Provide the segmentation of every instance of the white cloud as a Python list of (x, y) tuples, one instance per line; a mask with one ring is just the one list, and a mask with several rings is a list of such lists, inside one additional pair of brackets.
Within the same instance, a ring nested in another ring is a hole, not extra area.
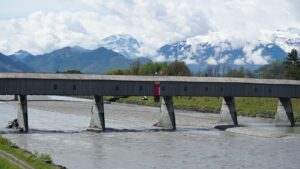
[(226, 54), (225, 56), (219, 59), (219, 63), (222, 64), (226, 63), (229, 58), (228, 54), (227, 56)]
[(209, 57), (206, 61), (207, 64), (210, 65), (217, 65), (218, 63), (216, 59), (212, 57)]
[(0, 52), (7, 53), (11, 52), (10, 51), (10, 48), (6, 40), (0, 40), (0, 49), (2, 49)]
[[(112, 34), (129, 34), (142, 41), (145, 46), (141, 49), (140, 54), (154, 56), (156, 49), (165, 44), (181, 40), (198, 35), (207, 35), (211, 32), (224, 32), (223, 35), (213, 35), (216, 39), (221, 38), (226, 35), (233, 41), (232, 47), (236, 48), (242, 45), (246, 41), (240, 40), (255, 41), (258, 39), (261, 30), (267, 30), (284, 29), (287, 27), (300, 27), (300, 14), (296, 6), (300, 3), (298, 0), (285, 1), (279, 0), (226, 0), (222, 1), (218, 0), (207, 0), (203, 1), (195, 0), (158, 0), (154, 1), (136, 0), (76, 0), (72, 1), (68, 0), (64, 0), (60, 7), (56, 6), (57, 1), (46, 0), (39, 4), (37, 0), (29, 0), (25, 3), (37, 5), (34, 7), (27, 7), (21, 8), (16, 5), (4, 5), (5, 2), (0, 2), (3, 11), (19, 11), (19, 13), (24, 15), (14, 19), (4, 19), (0, 20), (0, 51), (7, 54), (12, 53), (20, 49), (24, 49), (36, 54), (46, 52), (69, 45), (79, 45), (88, 48), (92, 48), (96, 47), (101, 39)], [(224, 44), (221, 50), (229, 47)], [(43, 11), (35, 11), (40, 8)], [(263, 58), (259, 62), (263, 63)]]
[(197, 64), (197, 61), (191, 58), (187, 58), (183, 60), (186, 64), (190, 65), (191, 64)]
[(164, 57), (166, 56), (160, 55), (156, 57), (155, 56), (154, 61), (159, 62), (164, 62), (166, 58)]
[(268, 64), (268, 60), (270, 59), (269, 56), (262, 56), (262, 50), (264, 49), (255, 50), (253, 49), (255, 48), (250, 45), (249, 46), (245, 46), (243, 49), (244, 53), (245, 51), (246, 56), (245, 61), (248, 63), (259, 65), (263, 65)]
[[(94, 47), (94, 43), (98, 39), (88, 33), (83, 24), (84, 20), (89, 18), (92, 13), (80, 13), (82, 12), (75, 13), (67, 12), (51, 13), (35, 12), (28, 17), (16, 20), (12, 20), (5, 22), (0, 22), (0, 29), (4, 30), (0, 34), (1, 39), (5, 39), (9, 45), (10, 50), (6, 53), (12, 53), (20, 49), (24, 49), (36, 54), (52, 51), (52, 50), (66, 46), (70, 46), (79, 45), (89, 48)], [(1, 53), (5, 51), (5, 48), (0, 48)]]
[(245, 63), (245, 58), (238, 58), (234, 60), (234, 64), (237, 65), (244, 65)]
[(153, 59), (155, 59), (156, 55), (157, 57), (157, 51), (156, 53), (157, 48), (152, 46), (153, 45), (142, 45), (139, 49), (138, 57), (139, 56), (148, 56)]

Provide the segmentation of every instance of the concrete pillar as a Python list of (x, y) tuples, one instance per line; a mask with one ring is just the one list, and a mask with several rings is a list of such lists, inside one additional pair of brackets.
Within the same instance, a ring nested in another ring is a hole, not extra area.
[(220, 121), (222, 124), (231, 125), (237, 126), (238, 125), (236, 109), (235, 108), (235, 102), (234, 97), (223, 97), (222, 105), (220, 115), (221, 117)]
[(91, 113), (90, 128), (101, 129), (103, 132), (105, 129), (105, 122), (104, 111), (103, 96), (94, 95), (94, 102), (92, 106)]
[(18, 101), (18, 95), (14, 95), (14, 100), (17, 101)]
[(19, 104), (18, 108), (19, 106), (17, 117), (18, 125), (18, 129), (19, 127), (20, 131), (28, 132), (28, 117), (27, 100), (27, 96), (25, 95), (20, 95), (19, 98)]
[(176, 130), (176, 123), (174, 110), (173, 101), (173, 97), (171, 96), (163, 96), (160, 111), (160, 118), (157, 124), (158, 127), (162, 127), (163, 129), (167, 129)]
[(294, 125), (294, 119), (292, 107), (291, 100), (290, 98), (279, 98), (277, 109), (277, 113), (276, 113), (274, 122), (281, 125), (289, 125), (293, 127)]

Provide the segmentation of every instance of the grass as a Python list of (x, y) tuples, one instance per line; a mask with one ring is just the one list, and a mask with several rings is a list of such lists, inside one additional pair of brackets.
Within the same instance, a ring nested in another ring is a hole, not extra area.
[[(278, 98), (272, 98), (250, 97), (236, 97), (235, 102), (237, 113), (238, 115), (242, 116), (255, 117), (259, 117), (274, 118), (276, 111), (278, 102)], [(222, 101), (222, 97), (199, 97), (176, 96), (174, 99), (174, 105), (175, 109), (189, 110), (194, 111), (200, 112), (215, 113), (219, 113), (220, 111)], [(117, 102), (130, 104), (134, 104), (152, 106), (160, 106), (160, 103), (155, 103), (153, 97), (148, 97), (148, 100), (142, 100), (142, 97), (133, 96), (126, 98), (120, 98)], [(292, 99), (292, 105), (294, 113), (295, 122), (300, 123), (300, 99)], [(105, 100), (112, 98), (111, 96), (105, 96), (104, 99)], [(92, 99), (92, 97), (83, 97), (85, 98)]]
[(12, 155), (22, 161), (37, 169), (59, 169), (59, 167), (58, 167), (53, 164), (50, 156), (46, 154), (40, 154), (36, 152), (34, 153), (29, 152), (18, 147), (18, 146), (7, 139), (1, 136), (0, 137), (0, 149)]
[[(258, 98), (254, 97), (252, 98), (236, 97), (235, 100), (237, 114), (241, 116), (258, 117), (256, 116), (263, 117), (274, 118), (276, 111), (278, 99), (274, 98)], [(174, 105), (175, 109), (189, 110), (201, 112), (217, 113), (220, 112), (221, 105), (222, 101), (222, 97), (183, 97), (175, 96), (174, 99)], [(126, 98), (122, 98), (117, 102), (132, 104), (136, 104), (152, 106), (159, 106), (159, 103), (156, 103), (153, 101), (153, 97), (148, 97), (148, 100), (142, 100), (141, 97), (133, 97)], [(296, 121), (300, 122), (300, 99), (292, 99), (292, 103), (295, 119)], [(105, 97), (106, 100), (110, 97)]]
[(3, 169), (21, 169), (19, 167), (13, 164), (8, 160), (4, 158), (0, 157), (0, 168)]

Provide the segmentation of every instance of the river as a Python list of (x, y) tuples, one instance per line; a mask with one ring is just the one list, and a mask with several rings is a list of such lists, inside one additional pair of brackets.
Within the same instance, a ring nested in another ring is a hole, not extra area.
[(178, 169), (221, 168), (242, 169), (247, 168), (260, 169), (275, 168), (300, 169), (300, 127), (277, 127), (272, 124), (272, 119), (238, 117), (239, 122), (243, 127), (234, 128), (224, 131), (213, 129), (220, 117), (216, 114), (210, 114), (176, 110), (177, 131), (173, 132), (162, 131), (152, 126), (159, 116), (159, 108), (115, 103), (111, 104), (105, 104), (105, 109), (107, 132), (103, 133), (86, 132), (90, 119), (90, 111), (92, 102), (90, 100), (56, 96), (48, 97), (28, 96), (29, 111), (29, 124), (30, 130), (28, 134), (19, 134), (5, 128), (7, 122), (17, 117), (17, 102), (9, 100), (13, 96), (0, 96), (0, 131), (3, 136), (10, 139), (19, 146), (33, 152), (45, 153), (50, 154), (56, 164), (62, 165), (72, 169)]

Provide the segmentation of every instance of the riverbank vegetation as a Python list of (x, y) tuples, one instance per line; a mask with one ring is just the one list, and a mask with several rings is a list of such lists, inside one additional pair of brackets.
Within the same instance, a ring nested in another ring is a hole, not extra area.
[(9, 160), (5, 158), (0, 156), (0, 168), (3, 169), (21, 169), (16, 165), (15, 165), (9, 161)]
[[(255, 98), (257, 97), (250, 98), (236, 97), (235, 100), (236, 104), (236, 108), (237, 114), (241, 116), (258, 117), (274, 118), (277, 109), (278, 99), (274, 98)], [(189, 97), (175, 96), (174, 99), (174, 105), (175, 109), (188, 110), (202, 112), (215, 113), (219, 113), (220, 111), (222, 101), (222, 97)], [(127, 98), (121, 98), (116, 102), (131, 104), (135, 104), (151, 106), (160, 106), (160, 103), (155, 103), (153, 97), (148, 97), (147, 101), (140, 97), (132, 96)], [(300, 99), (292, 99), (292, 102), (295, 119), (298, 122), (300, 122)], [(104, 99), (109, 100), (109, 96)]]
[(3, 169), (15, 169), (19, 168), (17, 164), (18, 164), (18, 161), (25, 163), (33, 168), (38, 169), (59, 169), (64, 167), (57, 166), (53, 164), (50, 156), (46, 154), (32, 153), (28, 151), (22, 149), (18, 147), (18, 146), (7, 139), (1, 136), (0, 137), (0, 154), (3, 150), (3, 152), (13, 156), (14, 160), (17, 163), (11, 163), (8, 159), (1, 156), (0, 161), (0, 168)]

